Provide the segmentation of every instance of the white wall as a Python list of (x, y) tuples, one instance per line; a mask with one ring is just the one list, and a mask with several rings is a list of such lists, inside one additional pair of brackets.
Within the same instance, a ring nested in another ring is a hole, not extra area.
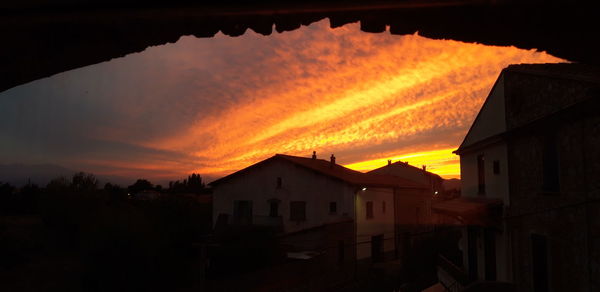
[(501, 74), (496, 83), (492, 89), (474, 122), (466, 136), (461, 146), (467, 146), (484, 139), (506, 131), (505, 105), (504, 90), (504, 78)]
[[(356, 210), (357, 222), (357, 243), (371, 241), (371, 237), (382, 234), (384, 235), (384, 252), (393, 252), (395, 248), (394, 235), (394, 212), (393, 189), (389, 188), (368, 188), (364, 191), (360, 190), (357, 193), (356, 202), (357, 206)], [(371, 257), (371, 244), (359, 244), (357, 247), (357, 259), (362, 259)], [(373, 201), (373, 219), (366, 219), (366, 201)], [(385, 213), (383, 212), (382, 207), (383, 202), (385, 202)]]
[[(502, 199), (505, 205), (509, 205), (508, 171), (507, 148), (505, 143), (501, 142), (475, 152), (460, 155), (461, 181), (461, 192), (464, 197), (479, 197), (478, 190), (478, 173), (477, 156), (483, 154), (485, 158), (484, 166), (485, 182), (485, 195), (482, 197)], [(500, 174), (494, 174), (493, 169), (493, 161), (498, 160), (500, 164)]]
[[(233, 215), (234, 200), (248, 200), (253, 202), (253, 216), (268, 216), (270, 208), (269, 199), (280, 199), (279, 214), (283, 218), (284, 232), (292, 232), (325, 224), (338, 221), (344, 218), (352, 218), (354, 213), (353, 198), (354, 188), (344, 182), (337, 180), (285, 161), (273, 160), (248, 172), (232, 178), (214, 187), (213, 198), (213, 210), (214, 222), (216, 222), (217, 216), (222, 213)], [(290, 201), (306, 201), (306, 221), (300, 222), (290, 221)], [(329, 204), (333, 201), (337, 202), (337, 214), (329, 214)], [(282, 177), (282, 186), (280, 190), (276, 187), (278, 177)]]

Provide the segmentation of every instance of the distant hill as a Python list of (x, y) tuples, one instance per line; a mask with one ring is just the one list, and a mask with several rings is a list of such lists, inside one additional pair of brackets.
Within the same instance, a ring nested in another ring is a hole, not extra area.
[(459, 179), (455, 179), (448, 179), (444, 180), (443, 185), (444, 189), (447, 190), (457, 189), (460, 190), (461, 188), (461, 180)]
[[(28, 183), (28, 181), (42, 187), (46, 186), (49, 181), (55, 178), (62, 176), (69, 178), (79, 171), (66, 168), (62, 166), (53, 164), (33, 164), (29, 165), (25, 164), (0, 164), (0, 182), (4, 183), (7, 182), (18, 187), (22, 186)], [(109, 182), (119, 184), (122, 186), (126, 186), (133, 183), (135, 180), (133, 179), (115, 176), (104, 176), (95, 174), (101, 184), (99, 187), (103, 187), (104, 183)]]

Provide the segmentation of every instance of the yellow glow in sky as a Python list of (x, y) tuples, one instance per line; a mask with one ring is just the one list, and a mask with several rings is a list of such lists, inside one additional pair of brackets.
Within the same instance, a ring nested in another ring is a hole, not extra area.
[(446, 148), (448, 149), (443, 149), (420, 152), (404, 154), (392, 157), (369, 160), (345, 165), (343, 166), (359, 171), (366, 172), (384, 166), (388, 164), (388, 159), (394, 163), (400, 161), (407, 162), (411, 165), (418, 167), (425, 165), (427, 170), (437, 174), (445, 178), (460, 178), (460, 171), (459, 156), (451, 152), (457, 148)]

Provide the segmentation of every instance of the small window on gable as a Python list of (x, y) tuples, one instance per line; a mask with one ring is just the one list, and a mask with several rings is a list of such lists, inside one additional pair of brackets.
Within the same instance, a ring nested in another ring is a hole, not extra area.
[(329, 205), (329, 213), (332, 214), (336, 214), (337, 212), (337, 202), (330, 202)]
[(282, 179), (281, 177), (277, 177), (276, 188), (279, 189), (282, 187)]
[(366, 219), (372, 219), (373, 217), (373, 202), (371, 201), (367, 201), (366, 204)]
[(496, 175), (500, 174), (500, 161), (498, 160), (494, 160), (493, 163), (493, 173)]
[(385, 214), (386, 210), (386, 203), (384, 200), (382, 203), (382, 213)]

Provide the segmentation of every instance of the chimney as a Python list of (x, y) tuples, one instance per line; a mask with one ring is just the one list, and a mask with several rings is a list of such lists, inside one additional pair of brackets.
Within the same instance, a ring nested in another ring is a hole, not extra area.
[(391, 165), (392, 164), (392, 160), (390, 159), (388, 159), (388, 165)]
[(422, 165), (423, 172), (424, 171), (426, 171), (426, 165)]
[(312, 158), (314, 160), (317, 158), (316, 153), (316, 151), (313, 151)]
[(335, 157), (333, 153), (330, 158), (330, 167), (333, 167), (334, 166), (336, 162), (335, 161), (336, 158)]

